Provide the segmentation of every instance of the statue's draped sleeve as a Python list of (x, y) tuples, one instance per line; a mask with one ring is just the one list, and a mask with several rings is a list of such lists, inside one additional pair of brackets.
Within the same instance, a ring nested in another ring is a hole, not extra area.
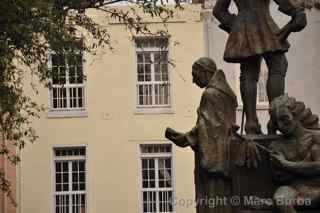
[(198, 142), (197, 137), (198, 137), (197, 134), (197, 127), (193, 127), (195, 128), (192, 128), (192, 130), (186, 133), (186, 137), (188, 144), (193, 148), (191, 149), (195, 149), (197, 144), (197, 140)]

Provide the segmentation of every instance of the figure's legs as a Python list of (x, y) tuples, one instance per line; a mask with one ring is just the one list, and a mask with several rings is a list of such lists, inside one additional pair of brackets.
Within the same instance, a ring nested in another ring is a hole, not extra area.
[(296, 200), (298, 192), (293, 188), (289, 186), (280, 186), (276, 191), (273, 197), (274, 202), (275, 206), (279, 211), (281, 213), (297, 213), (297, 212), (294, 207), (294, 205), (295, 205), (293, 201)]
[(242, 62), (240, 67), (241, 71), (240, 78), (240, 87), (241, 97), (243, 102), (243, 106), (246, 118), (245, 130), (247, 134), (261, 134), (261, 129), (258, 120), (256, 111), (257, 89), (257, 84), (259, 77), (260, 68), (261, 62), (261, 56), (255, 56), (248, 58)]
[(272, 53), (268, 53), (263, 56), (266, 62), (269, 72), (267, 83), (267, 93), (269, 101), (270, 102), (275, 98), (284, 94), (285, 86), (285, 78), (288, 66), (288, 63), (285, 54), (280, 52), (274, 52)]
[[(285, 86), (285, 78), (288, 66), (288, 63), (285, 54), (280, 52), (274, 52), (270, 53), (267, 53), (263, 55), (267, 65), (269, 73), (267, 83), (267, 92), (269, 103), (275, 98), (284, 94)], [(270, 121), (269, 120), (268, 127), (268, 131), (270, 134), (275, 133), (275, 129), (274, 124)]]

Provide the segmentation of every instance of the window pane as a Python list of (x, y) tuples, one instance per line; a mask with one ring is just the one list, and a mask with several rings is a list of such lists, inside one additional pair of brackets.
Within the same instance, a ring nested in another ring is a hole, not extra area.
[(74, 66), (69, 66), (69, 83), (73, 84), (76, 83), (76, 71)]
[(62, 191), (62, 185), (60, 184), (56, 184), (56, 190), (57, 192)]
[[(171, 148), (172, 148), (171, 144), (144, 144), (140, 145), (141, 154), (142, 153), (170, 153), (172, 152)], [(147, 160), (146, 158), (145, 160)]]
[(83, 98), (83, 88), (79, 87), (81, 88), (78, 88), (78, 97)]
[(79, 171), (85, 171), (85, 163), (86, 162), (83, 161), (79, 162)]
[(72, 210), (73, 212), (71, 213), (85, 213), (85, 195), (81, 194), (73, 194), (72, 197)]
[(63, 172), (68, 172), (68, 164), (69, 163), (65, 162), (63, 164)]
[(170, 100), (169, 93), (170, 95), (169, 90), (169, 86), (167, 83), (164, 87), (164, 104), (166, 104), (166, 105), (170, 103), (169, 100)]
[(74, 172), (78, 171), (78, 162), (72, 162), (72, 171)]
[(147, 169), (147, 165), (148, 161), (147, 159), (142, 159), (142, 169)]
[(78, 183), (73, 183), (72, 186), (72, 190), (74, 191), (78, 191), (79, 189), (78, 185), (79, 187)]
[(79, 182), (79, 177), (77, 172), (73, 172), (72, 175), (72, 182)]
[(159, 194), (159, 211), (162, 212), (171, 212), (172, 210), (172, 192), (170, 191), (160, 191)]
[(153, 63), (151, 59), (151, 54), (149, 53), (145, 53), (144, 56), (144, 62), (145, 64), (149, 64)]
[(52, 69), (52, 83), (55, 85), (59, 84), (59, 78), (58, 67), (57, 66), (53, 66)]
[(142, 105), (151, 105), (152, 103), (152, 85), (139, 85), (139, 104)]
[(142, 178), (143, 180), (147, 180), (148, 178), (148, 171), (147, 170), (143, 170), (142, 173)]
[(73, 104), (72, 105), (75, 109), (77, 106), (77, 99), (75, 98), (73, 98), (72, 101)]
[(160, 99), (159, 92), (159, 85), (155, 84), (157, 85), (154, 85), (155, 91), (155, 104), (158, 105), (160, 104), (160, 100), (158, 99)]
[(83, 74), (83, 70), (82, 66), (77, 66), (77, 82), (78, 84), (82, 84), (83, 82), (83, 76), (84, 78)]
[(153, 94), (152, 85), (148, 85), (148, 104), (152, 105), (153, 104), (152, 99)]
[(168, 73), (168, 65), (166, 63), (162, 63), (161, 66), (162, 80), (164, 81), (168, 81), (169, 80)]
[(149, 188), (155, 188), (155, 180), (150, 180), (149, 183)]
[(139, 63), (143, 63), (143, 54), (141, 53), (137, 53), (137, 62)]
[(83, 148), (82, 147), (79, 151), (79, 155), (85, 156), (86, 154), (86, 150)]
[(151, 180), (155, 180), (155, 170), (153, 169), (149, 171), (149, 179)]
[(145, 81), (151, 81), (151, 64), (145, 64), (144, 69), (145, 67)]
[(63, 186), (62, 189), (62, 191), (69, 191), (69, 186), (70, 185), (66, 184), (61, 185)]
[(56, 195), (55, 198), (55, 205), (56, 207), (55, 206), (56, 213), (68, 213), (69, 211), (69, 195)]
[(160, 52), (155, 52), (153, 53), (154, 57), (154, 63), (156, 64), (160, 64), (161, 60), (160, 56)]
[(85, 204), (85, 195), (83, 194), (81, 194), (81, 203), (83, 207)]
[(56, 162), (55, 166), (56, 164), (56, 172), (61, 172), (61, 163), (57, 162)]
[(143, 92), (143, 85), (138, 85), (138, 97), (139, 105), (143, 105), (144, 104), (144, 100), (143, 102), (144, 99)]
[(79, 173), (80, 177), (79, 181), (81, 182), (85, 182), (85, 173), (83, 172), (81, 172)]
[(171, 168), (171, 159), (165, 159), (165, 168)]
[(79, 186), (81, 187), (78, 189), (82, 191), (85, 190), (85, 184), (84, 183), (80, 183), (80, 185)]
[(148, 181), (143, 181), (143, 188), (148, 188)]
[[(54, 98), (53, 101), (53, 108), (58, 108), (58, 105), (57, 98)], [(56, 89), (54, 89), (55, 93), (56, 91)], [(58, 93), (56, 93), (56, 94), (57, 94)]]
[(68, 178), (68, 173), (64, 173), (63, 176), (63, 181), (64, 183), (68, 183), (69, 177)]
[(146, 212), (156, 212), (156, 202), (157, 204), (156, 196), (156, 192), (143, 192), (143, 211)]
[(167, 52), (163, 51), (161, 53), (161, 58), (160, 59), (161, 63), (167, 63), (168, 58), (167, 57), (168, 53), (167, 55)]
[(52, 66), (65, 66), (65, 59), (63, 55), (52, 54), (51, 56), (52, 58)]
[[(55, 154), (55, 156), (72, 156), (76, 155), (79, 156), (77, 155), (85, 156), (86, 153), (85, 148), (81, 147), (71, 147), (69, 148), (58, 148), (54, 150)], [(63, 162), (63, 163), (65, 167), (63, 168), (67, 168), (68, 164), (67, 162)]]
[(56, 176), (56, 183), (58, 184), (62, 183), (62, 178), (61, 173), (57, 173)]
[(161, 79), (160, 64), (156, 64), (158, 63), (154, 64), (155, 74), (155, 81), (160, 81), (163, 79)]
[(138, 64), (138, 81), (144, 81), (145, 77), (144, 79), (144, 68), (143, 64)]
[(58, 76), (59, 80), (59, 84), (62, 85), (62, 84), (66, 84), (66, 72), (65, 67), (59, 67)]
[(142, 40), (138, 39), (137, 38), (135, 42), (136, 44), (137, 49), (138, 48), (142, 48)]
[(83, 101), (84, 97), (83, 92), (83, 88), (78, 88), (78, 98), (79, 96), (78, 101), (78, 105), (79, 107), (83, 107)]
[(82, 65), (83, 55), (81, 54), (76, 54), (76, 56), (75, 56), (77, 61), (77, 65)]

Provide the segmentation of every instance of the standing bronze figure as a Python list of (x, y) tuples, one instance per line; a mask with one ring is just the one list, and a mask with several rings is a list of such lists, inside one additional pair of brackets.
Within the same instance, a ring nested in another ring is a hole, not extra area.
[(301, 31), (306, 25), (306, 17), (302, 0), (274, 0), (279, 6), (279, 11), (292, 17), (290, 22), (280, 29), (271, 17), (269, 9), (270, 4), (270, 0), (234, 0), (238, 10), (238, 14), (236, 15), (229, 12), (229, 7), (232, 0), (217, 0), (216, 4), (213, 10), (213, 14), (220, 22), (220, 28), (229, 33), (229, 35), (224, 54), (224, 61), (234, 63), (240, 63), (241, 74), (240, 77), (240, 88), (246, 119), (245, 130), (247, 134), (260, 134), (261, 131), (256, 112), (257, 85), (262, 57), (267, 65), (269, 72), (267, 83), (267, 94), (270, 103), (276, 97), (284, 94), (285, 84), (285, 77), (288, 65), (285, 53), (288, 51), (290, 44), (286, 41), (290, 33)]
[(195, 154), (195, 181), (196, 195), (197, 213), (231, 213), (231, 206), (225, 203), (221, 203), (214, 205), (209, 201), (213, 199), (229, 197), (231, 192), (230, 167), (230, 143), (234, 126), (237, 103), (237, 99), (227, 82), (224, 74), (222, 70), (217, 70), (215, 63), (209, 58), (199, 58), (193, 65), (192, 70), (193, 82), (199, 87), (205, 89), (202, 95), (199, 107), (197, 111), (198, 117), (196, 125), (190, 132), (184, 133), (180, 133), (168, 127), (165, 134), (167, 138), (180, 147), (186, 147), (190, 146), (193, 150)]

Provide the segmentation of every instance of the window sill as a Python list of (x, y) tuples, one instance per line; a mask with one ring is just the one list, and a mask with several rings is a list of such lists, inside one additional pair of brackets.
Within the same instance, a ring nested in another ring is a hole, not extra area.
[[(269, 105), (257, 105), (256, 108), (258, 110), (269, 110)], [(237, 108), (238, 111), (242, 111), (243, 109), (243, 105), (239, 105)]]
[(73, 118), (88, 117), (88, 112), (85, 110), (49, 110), (48, 115), (47, 113), (47, 118)]
[(135, 109), (134, 114), (164, 114), (174, 114), (174, 112), (172, 108), (170, 107), (139, 107)]

